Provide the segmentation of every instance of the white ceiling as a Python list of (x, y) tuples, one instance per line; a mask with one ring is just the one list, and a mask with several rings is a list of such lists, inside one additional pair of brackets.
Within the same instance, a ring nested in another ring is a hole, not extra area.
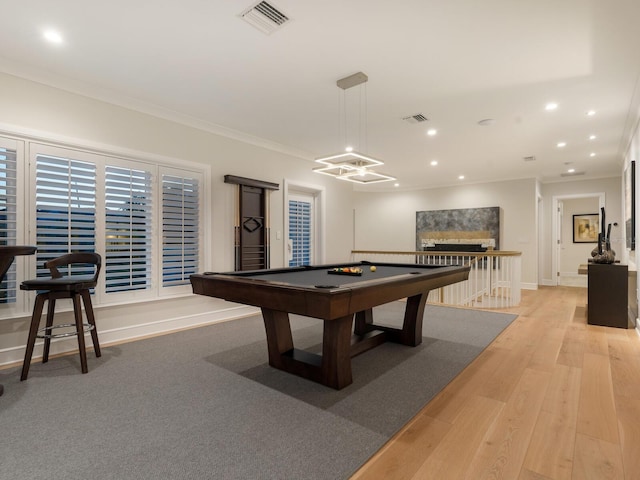
[[(459, 184), (458, 175), (465, 175), (464, 183), (536, 177), (545, 182), (558, 181), (570, 167), (585, 173), (577, 179), (619, 175), (630, 134), (636, 125), (640, 100), (640, 1), (636, 0), (438, 0), (305, 0), (267, 0), (291, 19), (281, 28), (268, 36), (239, 18), (256, 0), (111, 0), (105, 3), (82, 0), (0, 0), (3, 19), (0, 31), (0, 70), (5, 72), (241, 138), (298, 155), (310, 163), (317, 156), (341, 151), (346, 140), (360, 151), (385, 161), (380, 170), (395, 176), (403, 189)], [(366, 86), (340, 90), (335, 81), (360, 71), (369, 76)], [(65, 37), (61, 46), (43, 42), (42, 33), (45, 28), (55, 28)], [(421, 112), (430, 121), (412, 125), (402, 118)], [(557, 111), (544, 111), (546, 102), (558, 102)], [(478, 126), (478, 120), (495, 119), (493, 126)], [(433, 138), (425, 134), (429, 127), (439, 131)], [(388, 183), (375, 185), (376, 190), (394, 187)], [(562, 150), (555, 145), (561, 140), (568, 143)], [(585, 115), (590, 108), (598, 112), (593, 117)], [(535, 156), (536, 161), (524, 162), (525, 156)]]

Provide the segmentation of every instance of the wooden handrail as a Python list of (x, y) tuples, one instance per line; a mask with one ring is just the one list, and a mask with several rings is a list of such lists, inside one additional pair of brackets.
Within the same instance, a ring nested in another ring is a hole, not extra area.
[(430, 293), (429, 302), (478, 308), (493, 308), (512, 307), (519, 304), (521, 297), (521, 252), (513, 251), (488, 250), (483, 252), (445, 251), (396, 251), (374, 250), (351, 250), (351, 261), (404, 262), (431, 265), (459, 264), (463, 263), (470, 266), (471, 270), (468, 279), (462, 282), (439, 289)]
[(512, 256), (521, 256), (523, 252), (513, 251), (489, 250), (483, 252), (473, 252), (451, 251), (389, 251), (367, 250), (352, 250), (350, 254), (366, 254), (389, 255), (419, 255), (426, 256), (430, 255), (435, 256), (444, 256), (448, 255), (453, 256), (471, 256), (482, 257), (487, 256), (491, 257)]

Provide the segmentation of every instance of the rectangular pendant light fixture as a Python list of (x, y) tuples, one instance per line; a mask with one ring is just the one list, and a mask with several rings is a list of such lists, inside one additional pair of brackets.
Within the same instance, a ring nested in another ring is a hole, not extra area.
[[(361, 184), (376, 183), (395, 180), (392, 176), (373, 171), (372, 168), (385, 164), (379, 160), (362, 153), (350, 150), (342, 153), (337, 153), (316, 158), (315, 161), (325, 166), (314, 168), (313, 171), (317, 173), (333, 176), (339, 179)], [(337, 81), (337, 86), (343, 90), (346, 90), (355, 86), (365, 84), (368, 80), (367, 75), (361, 72), (354, 74)]]

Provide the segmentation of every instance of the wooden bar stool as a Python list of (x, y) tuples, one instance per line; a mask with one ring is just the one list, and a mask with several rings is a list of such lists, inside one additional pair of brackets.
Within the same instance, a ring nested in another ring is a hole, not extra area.
[[(44, 346), (42, 363), (46, 363), (48, 359), (51, 339), (77, 335), (82, 373), (88, 373), (84, 334), (85, 330), (90, 330), (96, 357), (101, 356), (97, 333), (95, 326), (95, 319), (90, 296), (90, 289), (96, 286), (101, 266), (101, 256), (96, 253), (70, 253), (46, 262), (44, 266), (50, 270), (52, 276), (23, 281), (20, 288), (24, 290), (39, 290), (35, 301), (21, 376), (21, 381), (27, 378), (36, 338), (44, 338)], [(73, 302), (75, 320), (75, 324), (65, 324), (53, 325), (53, 321), (56, 299), (71, 298)], [(59, 272), (58, 267), (69, 265), (70, 269), (74, 265), (93, 265), (95, 270), (93, 274), (73, 275), (64, 276)], [(45, 301), (49, 302), (48, 306), (46, 324), (45, 328), (39, 328), (40, 322)], [(54, 334), (54, 329), (76, 327), (74, 332)], [(81, 299), (83, 300), (88, 323), (83, 323)]]

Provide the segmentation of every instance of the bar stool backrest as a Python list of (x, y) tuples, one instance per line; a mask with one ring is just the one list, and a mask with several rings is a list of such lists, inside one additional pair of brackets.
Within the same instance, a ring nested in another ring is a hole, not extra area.
[(83, 282), (88, 287), (93, 287), (97, 284), (99, 273), (101, 269), (101, 256), (96, 253), (69, 253), (45, 262), (44, 266), (50, 270), (52, 279), (63, 278), (63, 276), (58, 269), (58, 267), (76, 264), (92, 264), (96, 266), (94, 276), (82, 276)]

